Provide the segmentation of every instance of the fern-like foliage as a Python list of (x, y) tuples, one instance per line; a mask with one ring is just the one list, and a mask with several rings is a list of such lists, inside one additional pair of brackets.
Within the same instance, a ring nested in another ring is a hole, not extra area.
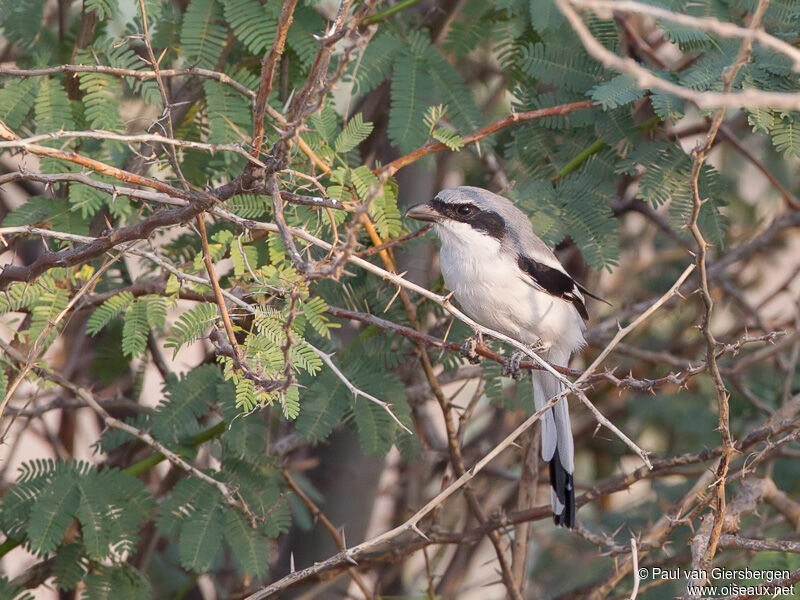
[(86, 558), (105, 559), (133, 549), (138, 539), (138, 532), (142, 522), (148, 517), (154, 506), (152, 498), (142, 483), (135, 478), (115, 469), (107, 469), (101, 472), (86, 463), (62, 461), (42, 461), (23, 462), (14, 492), (5, 496), (2, 501), (2, 525), (4, 530), (23, 537), (32, 551), (44, 555), (54, 552), (64, 541), (66, 530), (77, 520), (81, 525), (80, 543), (68, 543), (65, 552), (59, 552), (57, 577), (66, 588), (70, 587), (86, 573)]
[(118, 10), (117, 0), (86, 0), (85, 5), (87, 11), (97, 11), (99, 19), (103, 20), (106, 19), (110, 19), (114, 17)]
[(0, 118), (9, 127), (13, 130), (17, 128), (27, 116), (33, 104), (38, 92), (39, 82), (35, 79), (28, 79), (13, 84), (8, 84), (0, 90)]
[(74, 122), (68, 97), (61, 81), (56, 78), (48, 78), (40, 83), (34, 106), (37, 132), (50, 132), (62, 129), (67, 130), (74, 129)]
[(791, 155), (800, 156), (800, 114), (796, 113), (783, 114), (773, 122), (770, 131), (775, 149), (786, 157)]
[(80, 81), (80, 88), (84, 93), (83, 104), (85, 108), (85, 117), (89, 126), (93, 128), (114, 131), (124, 130), (115, 99), (121, 97), (121, 83), (119, 78), (99, 73), (81, 73), (79, 77)]
[(209, 130), (209, 142), (222, 144), (240, 142), (245, 139), (246, 133), (251, 125), (250, 107), (246, 99), (232, 91), (229, 87), (214, 81), (207, 81), (203, 84), (208, 104)]
[(278, 5), (271, 3), (263, 4), (257, 0), (222, 0), (224, 16), (239, 40), (256, 56), (262, 56), (271, 45), (277, 31), (277, 11)]
[(130, 304), (135, 300), (133, 296), (130, 292), (124, 291), (111, 297), (95, 310), (87, 321), (86, 326), (87, 333), (91, 335), (96, 335), (114, 319), (127, 309)]
[(364, 123), (361, 113), (357, 113), (350, 120), (342, 131), (336, 138), (334, 145), (336, 152), (342, 153), (346, 153), (354, 148), (368, 137), (373, 129), (372, 123)]
[(183, 50), (191, 61), (198, 62), (201, 67), (214, 69), (221, 54), (227, 32), (223, 22), (222, 6), (218, 0), (191, 0), (184, 16), (180, 39)]
[(568, 47), (551, 44), (533, 44), (523, 49), (521, 61), (524, 69), (529, 75), (539, 80), (543, 83), (557, 85), (570, 90), (579, 91), (588, 90), (602, 81), (602, 68), (583, 52), (573, 47)]
[(178, 439), (187, 428), (193, 424), (195, 419), (206, 413), (215, 400), (220, 376), (219, 369), (214, 365), (204, 365), (175, 380), (170, 381), (166, 384), (164, 398), (155, 410), (152, 416), (152, 425), (153, 431), (161, 440)]
[(165, 347), (173, 349), (175, 355), (181, 347), (196, 340), (202, 336), (216, 319), (218, 314), (216, 305), (209, 303), (203, 303), (184, 313), (173, 326), (171, 334), (167, 339)]
[(415, 35), (406, 48), (400, 51), (395, 59), (392, 73), (389, 136), (393, 143), (399, 147), (402, 152), (407, 152), (421, 145), (426, 141), (427, 135), (424, 119), (428, 106), (425, 99), (434, 84), (432, 78), (425, 68), (425, 54), (429, 43), (420, 35)]
[(600, 104), (606, 110), (613, 109), (631, 102), (643, 96), (644, 92), (637, 84), (636, 80), (632, 77), (627, 75), (620, 75), (600, 84), (596, 85), (590, 92), (590, 96)]
[(147, 316), (147, 301), (142, 299), (137, 299), (126, 313), (123, 329), (122, 348), (124, 355), (130, 358), (136, 358), (142, 355), (145, 350), (150, 329)]
[(319, 13), (310, 6), (301, 6), (295, 9), (293, 21), (287, 33), (287, 45), (296, 54), (304, 68), (308, 68), (313, 61), (319, 45), (315, 42), (315, 36), (320, 36), (324, 34), (325, 24)]

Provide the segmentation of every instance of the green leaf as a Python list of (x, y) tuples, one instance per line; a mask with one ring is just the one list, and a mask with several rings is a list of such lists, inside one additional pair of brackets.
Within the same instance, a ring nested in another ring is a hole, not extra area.
[(373, 130), (373, 124), (368, 122), (363, 122), (362, 113), (358, 113), (352, 117), (343, 130), (337, 137), (334, 144), (335, 152), (346, 153), (353, 149), (367, 138)]
[(111, 131), (124, 131), (124, 126), (121, 120), (118, 108), (118, 101), (122, 94), (122, 84), (120, 79), (106, 74), (89, 72), (79, 74), (80, 88), (84, 93), (83, 101), (85, 108), (85, 116), (89, 125), (93, 128)]
[(257, 248), (251, 245), (240, 245), (235, 239), (230, 246), (230, 253), (234, 268), (234, 274), (238, 277), (249, 276), (250, 273), (258, 268), (258, 252)]
[(157, 406), (151, 417), (153, 432), (159, 437), (165, 439), (172, 439), (189, 425), (193, 424), (196, 419), (208, 411), (210, 405), (215, 401), (217, 384), (220, 380), (220, 371), (216, 365), (207, 364), (199, 367), (185, 374), (179, 379), (171, 379), (165, 386), (165, 397)]
[(252, 380), (245, 377), (238, 377), (235, 383), (235, 402), (236, 408), (243, 412), (250, 412), (259, 404), (260, 396)]
[(92, 11), (96, 11), (100, 20), (112, 19), (118, 12), (117, 0), (85, 0), (85, 9), (87, 12)]
[[(427, 46), (424, 54), (429, 74), (433, 81), (437, 97), (441, 99), (447, 107), (449, 117), (459, 132), (464, 133), (470, 133), (485, 125), (485, 120), (473, 97), (472, 93), (459, 73), (436, 46)], [(482, 143), (491, 143), (488, 140)]]
[(559, 46), (554, 44), (533, 44), (523, 48), (521, 64), (527, 74), (538, 79), (543, 83), (554, 85), (575, 91), (586, 91), (601, 82), (601, 67), (583, 52), (574, 47)]
[(137, 299), (126, 312), (124, 321), (122, 343), (122, 350), (124, 355), (129, 358), (136, 358), (142, 355), (146, 349), (147, 339), (150, 329), (148, 321), (147, 306), (147, 301), (143, 299)]
[(529, 0), (531, 24), (536, 31), (541, 32), (547, 32), (559, 28), (564, 22), (564, 18), (554, 3), (549, 0)]
[(225, 516), (224, 536), (241, 565), (248, 575), (259, 578), (268, 574), (268, 561), (264, 558), (269, 556), (269, 542), (258, 529), (254, 529), (250, 527), (240, 512), (236, 510), (227, 510)]
[(202, 499), (208, 497), (210, 493), (208, 484), (191, 476), (180, 480), (171, 491), (170, 496), (161, 503), (156, 519), (156, 527), (161, 534), (170, 537), (177, 537), (183, 524), (193, 515)]
[(37, 499), (31, 510), (27, 531), (27, 537), (32, 549), (40, 554), (45, 555), (56, 550), (63, 539), (67, 529), (73, 520), (73, 516), (79, 507), (80, 496), (71, 472), (55, 475), (47, 489)]
[(596, 101), (606, 110), (612, 109), (622, 106), (642, 97), (644, 95), (644, 91), (638, 84), (634, 77), (627, 75), (620, 75), (608, 81), (598, 84), (590, 90), (589, 96)]
[(218, 316), (218, 310), (216, 305), (211, 303), (201, 303), (192, 309), (183, 313), (173, 326), (172, 333), (167, 339), (164, 347), (174, 349), (173, 357), (177, 355), (178, 350), (183, 346), (196, 340), (205, 334), (206, 331)]
[(340, 389), (337, 393), (336, 385), (344, 387), (342, 383), (338, 382), (332, 385), (316, 385), (310, 388), (304, 400), (301, 412), (296, 422), (297, 431), (303, 438), (315, 444), (324, 440), (339, 423), (343, 417), (349, 405), (348, 398), (342, 394)]
[(35, 120), (37, 133), (46, 133), (62, 129), (67, 130), (74, 130), (74, 123), (67, 94), (60, 80), (49, 77), (42, 81), (35, 102)]
[(296, 419), (300, 412), (299, 391), (297, 387), (292, 386), (285, 391), (282, 397), (282, 412), (284, 417), (288, 420), (292, 420)]
[(299, 5), (295, 9), (292, 22), (287, 33), (286, 45), (297, 55), (304, 69), (310, 67), (317, 53), (318, 45), (317, 39), (324, 35), (326, 24), (318, 12), (310, 6)]
[(211, 69), (215, 69), (226, 38), (227, 30), (223, 23), (223, 17), (221, 7), (217, 0), (191, 0), (189, 5), (184, 15), (180, 39), (181, 47), (191, 62), (198, 62), (200, 67)]
[(97, 565), (91, 574), (85, 578), (86, 590), (82, 600), (151, 600), (154, 596), (149, 582), (145, 576), (128, 563), (123, 562), (112, 565)]
[(28, 49), (33, 47), (36, 42), (41, 40), (43, 32), (43, 10), (46, 0), (32, 0), (24, 2), (12, 2), (8, 1), (0, 3), (0, 22), (14, 25), (13, 27), (5, 26), (3, 33), (10, 43), (17, 43), (21, 48)]
[(147, 309), (147, 320), (149, 327), (159, 329), (163, 328), (166, 320), (167, 307), (167, 301), (164, 297), (157, 295), (148, 295), (143, 297), (145, 298)]
[(362, 59), (355, 62), (355, 81), (357, 93), (364, 95), (375, 89), (378, 85), (388, 78), (392, 65), (397, 54), (405, 45), (403, 41), (391, 34), (382, 33), (375, 37), (365, 50)]
[(25, 80), (10, 82), (6, 84), (5, 88), (0, 89), (0, 118), (7, 126), (13, 130), (19, 127), (28, 115), (36, 97), (39, 85), (39, 81), (35, 78), (31, 78)]
[(771, 131), (773, 145), (777, 151), (781, 153), (787, 158), (792, 155), (796, 156), (800, 156), (800, 119), (798, 119), (798, 113), (783, 114), (780, 119), (775, 121)]
[(212, 562), (220, 547), (224, 531), (223, 510), (219, 502), (218, 494), (208, 493), (194, 514), (182, 524), (178, 548), (181, 565), (187, 569), (200, 572), (205, 572), (209, 570)]
[(761, 131), (768, 134), (772, 131), (776, 120), (775, 114), (770, 109), (762, 108), (755, 109), (748, 109), (748, 122), (752, 127), (753, 132)]
[[(212, 80), (206, 80), (203, 85), (208, 106), (209, 126), (209, 142), (223, 144), (241, 142), (247, 138), (248, 133), (252, 126), (252, 121), (250, 105), (246, 98), (234, 91), (228, 86)], [(230, 157), (229, 153), (225, 155)]]
[[(392, 74), (388, 134), (392, 143), (400, 148), (400, 152), (408, 152), (424, 143), (429, 136), (424, 121), (428, 105), (425, 99), (432, 89), (433, 82), (427, 70), (424, 57), (424, 42), (416, 38), (418, 43), (411, 42), (408, 48), (400, 51), (396, 57)], [(423, 46), (420, 50), (417, 46)]]
[(0, 576), (0, 597), (10, 600), (36, 600), (31, 592), (25, 590), (17, 585), (12, 584), (6, 576)]
[(464, 139), (454, 131), (444, 128), (436, 128), (432, 133), (432, 137), (446, 146), (452, 151), (459, 151), (464, 145)]
[(277, 30), (277, 9), (279, 5), (275, 3), (263, 4), (257, 0), (222, 0), (225, 19), (230, 25), (238, 39), (255, 55), (261, 57), (271, 46)]
[(80, 580), (82, 580), (87, 571), (87, 561), (80, 543), (71, 543), (61, 547), (54, 558), (52, 573), (55, 579), (55, 584), (58, 590), (69, 590), (75, 588)]
[(376, 404), (362, 397), (355, 399), (354, 414), (362, 449), (367, 454), (386, 454), (393, 444), (394, 422), (385, 410)]

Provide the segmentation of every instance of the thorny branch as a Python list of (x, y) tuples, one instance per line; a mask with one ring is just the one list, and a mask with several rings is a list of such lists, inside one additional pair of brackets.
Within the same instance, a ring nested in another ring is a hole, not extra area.
[[(711, 331), (711, 320), (714, 304), (709, 288), (707, 268), (707, 253), (709, 245), (700, 229), (698, 221), (703, 204), (709, 199), (700, 197), (699, 180), (701, 170), (724, 118), (726, 109), (720, 107), (712, 119), (712, 123), (704, 143), (693, 152), (694, 160), (690, 178), (693, 205), (693, 209), (688, 226), (697, 245), (696, 261), (700, 287), (700, 293), (705, 309), (700, 326), (701, 331), (706, 341), (706, 360), (710, 374), (715, 386), (718, 410), (719, 428), (723, 444), (723, 453), (716, 468), (714, 519), (711, 535), (699, 563), (701, 570), (709, 567), (716, 552), (716, 546), (722, 531), (726, 503), (725, 492), (725, 481), (734, 447), (730, 427), (729, 404), (729, 395), (716, 361), (717, 340)], [(745, 37), (734, 64), (723, 73), (723, 92), (729, 94), (738, 73), (744, 64), (750, 60), (752, 48), (752, 37)], [(753, 32), (757, 29), (769, 4), (769, 0), (760, 0), (747, 28)]]
[[(300, 136), (307, 118), (316, 111), (351, 59), (375, 31), (363, 26), (415, 2), (400, 3), (379, 15), (370, 15), (374, 2), (367, 2), (351, 14), (349, 2), (343, 2), (320, 44), (306, 84), (294, 94), (283, 115), (268, 104), (296, 1), (285, 1), (273, 46), (263, 61), (259, 89), (255, 93), (222, 72), (196, 68), (162, 69), (150, 43), (143, 1), (144, 39), (151, 72), (80, 64), (25, 70), (0, 67), (0, 74), (18, 77), (90, 72), (157, 81), (163, 105), (166, 134), (123, 135), (104, 131), (58, 131), (22, 139), (0, 122), (1, 147), (69, 161), (89, 172), (44, 174), (22, 170), (0, 176), (0, 184), (29, 181), (43, 184), (80, 183), (108, 193), (169, 206), (128, 227), (113, 227), (95, 238), (29, 226), (0, 228), (0, 236), (45, 236), (78, 244), (76, 248), (46, 252), (28, 266), (6, 265), (0, 275), (0, 288), (14, 281), (31, 282), (50, 268), (76, 266), (111, 253), (140, 257), (184, 281), (204, 286), (212, 292), (181, 289), (179, 298), (217, 303), (226, 335), (215, 327), (209, 335), (217, 353), (229, 357), (241, 372), (266, 391), (286, 388), (291, 379), (267, 379), (249, 365), (237, 346), (233, 322), (237, 311), (255, 315), (259, 309), (246, 295), (221, 288), (210, 255), (205, 224), (206, 214), (246, 231), (280, 235), (296, 267), (308, 277), (340, 277), (345, 265), (357, 266), (397, 287), (412, 328), (366, 312), (329, 306), (329, 315), (375, 327), (414, 342), (430, 388), (439, 401), (445, 421), (450, 462), (458, 477), (401, 524), (350, 549), (330, 522), (284, 470), (292, 490), (325, 525), (340, 551), (336, 556), (290, 574), (249, 597), (258, 598), (346, 569), (367, 598), (371, 592), (351, 567), (356, 558), (363, 569), (396, 559), (433, 544), (457, 544), (489, 537), (495, 548), (508, 593), (519, 598), (518, 550), (512, 573), (500, 542), (510, 527), (546, 518), (549, 508), (534, 507), (505, 514), (488, 514), (470, 484), (479, 475), (488, 475), (487, 465), (530, 428), (543, 411), (536, 412), (469, 468), (473, 453), (452, 425), (454, 407), (444, 394), (427, 352), (428, 347), (457, 351), (459, 344), (433, 335), (415, 318), (421, 303), (410, 300), (412, 292), (439, 306), (449, 315), (529, 354), (522, 368), (548, 370), (568, 385), (563, 395), (576, 394), (601, 423), (616, 433), (646, 465), (598, 480), (576, 499), (579, 506), (627, 489), (641, 480), (668, 475), (688, 476), (690, 466), (718, 459), (716, 472), (708, 472), (638, 540), (620, 544), (611, 537), (582, 533), (622, 558), (616, 570), (592, 586), (586, 597), (605, 598), (636, 563), (664, 544), (675, 529), (694, 520), (714, 500), (714, 520), (703, 519), (694, 539), (694, 559), (699, 565), (711, 560), (718, 549), (798, 552), (797, 542), (745, 537), (731, 518), (752, 512), (764, 501), (794, 525), (800, 520), (798, 506), (766, 478), (755, 479), (755, 466), (783, 451), (800, 436), (794, 400), (769, 415), (767, 424), (734, 441), (728, 422), (728, 396), (723, 377), (736, 378), (755, 365), (775, 357), (797, 339), (795, 330), (774, 346), (748, 354), (726, 367), (717, 363), (724, 356), (734, 357), (747, 344), (772, 341), (794, 326), (770, 323), (755, 334), (735, 329), (723, 345), (709, 330), (715, 280), (732, 296), (736, 290), (726, 286), (725, 270), (767, 249), (789, 229), (800, 225), (798, 214), (786, 215), (712, 263), (697, 218), (705, 199), (700, 198), (696, 180), (718, 131), (764, 174), (792, 207), (797, 208), (795, 196), (727, 134), (720, 108), (708, 126), (704, 145), (694, 153), (693, 188), (694, 212), (690, 226), (698, 250), (694, 262), (662, 297), (628, 305), (588, 333), (599, 353), (588, 368), (580, 370), (553, 367), (518, 342), (474, 323), (448, 300), (400, 275), (391, 250), (418, 236), (419, 232), (381, 241), (370, 218), (370, 200), (356, 206), (323, 196), (310, 196), (284, 190), (288, 159), (294, 144), (319, 167), (320, 162)], [(762, 0), (747, 29), (710, 18), (692, 17), (633, 2), (610, 2), (603, 0), (557, 0), (589, 52), (606, 65), (634, 76), (640, 85), (669, 91), (702, 107), (741, 106), (800, 107), (800, 96), (747, 90), (733, 93), (730, 85), (755, 42), (788, 56), (800, 66), (800, 51), (757, 27), (767, 3)], [(658, 78), (637, 63), (611, 53), (592, 37), (573, 7), (642, 14), (744, 40), (738, 59), (726, 75), (723, 93), (690, 91)], [(604, 382), (623, 390), (646, 392), (684, 387), (692, 377), (709, 372), (717, 390), (722, 442), (718, 447), (670, 458), (652, 458), (586, 398), (585, 391)], [(161, 149), (175, 168), (175, 151), (180, 148), (245, 155), (249, 164), (242, 175), (212, 190), (175, 187), (134, 170), (122, 170), (75, 152), (39, 144), (53, 139), (78, 140), (84, 138), (148, 144)], [(212, 78), (246, 96), (254, 107), (251, 153), (236, 145), (213, 145), (174, 138), (169, 94), (164, 78)], [(650, 351), (633, 345), (623, 348), (619, 341), (660, 308), (672, 308), (694, 284), (685, 281), (696, 265), (704, 308), (701, 327), (705, 343), (705, 360), (692, 362), (672, 350)], [(80, 400), (55, 402), (33, 409), (11, 407), (10, 412), (34, 418), (51, 410), (89, 405), (107, 425), (127, 432), (166, 456), (176, 466), (218, 488), (229, 503), (253, 517), (235, 491), (200, 471), (143, 432), (110, 416), (110, 404), (57, 374), (41, 372), (32, 362), (30, 366)], [(167, 227), (189, 223), (196, 219), (209, 278), (185, 272), (185, 268), (134, 244)], [(352, 217), (344, 244), (327, 242), (304, 228), (290, 227), (283, 216), (284, 203), (348, 211)], [(441, 530), (435, 522), (423, 532), (420, 524), (462, 488), (479, 525), (458, 533)], [(515, 124), (596, 107), (588, 100), (522, 113), (514, 113), (464, 137), (465, 145), (478, 144), (485, 138)], [(614, 351), (657, 365), (666, 355), (679, 372), (652, 378), (616, 375), (616, 369), (600, 370), (601, 363)], [(269, 198), (274, 209), (273, 222), (257, 222), (234, 215), (221, 203), (243, 192)], [(432, 141), (376, 170), (381, 184), (398, 171), (431, 154), (446, 150), (446, 145)], [(356, 387), (335, 364), (330, 353), (311, 347), (352, 393), (377, 404), (405, 429), (388, 404)], [(108, 292), (94, 293), (87, 287), (73, 298), (66, 312), (97, 306), (110, 297)], [(165, 277), (135, 282), (126, 289), (135, 295), (165, 293)], [(260, 159), (266, 114), (278, 125), (279, 141)], [(759, 498), (732, 510), (755, 481), (762, 491)], [(742, 478), (735, 501), (725, 507), (725, 484)], [(336, 43), (346, 38), (353, 43), (342, 52), (339, 64), (329, 69)], [(363, 226), (374, 246), (358, 252), (358, 233)], [(128, 184), (124, 187), (95, 180), (90, 173), (100, 173)], [(477, 353), (493, 361), (501, 360), (500, 354), (481, 344)], [(21, 365), (24, 355), (2, 341), (5, 352)], [(328, 263), (313, 261), (311, 248), (326, 251)], [(630, 598), (645, 589), (636, 579)], [(385, 268), (366, 260), (377, 253)], [(800, 581), (800, 573), (793, 573), (788, 581)], [(705, 493), (712, 486), (714, 498)]]

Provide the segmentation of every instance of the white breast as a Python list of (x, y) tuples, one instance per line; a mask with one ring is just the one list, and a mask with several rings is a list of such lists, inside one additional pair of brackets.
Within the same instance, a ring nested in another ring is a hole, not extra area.
[(451, 290), (466, 313), (483, 325), (530, 344), (540, 340), (550, 345), (559, 347), (571, 353), (583, 345), (583, 321), (571, 303), (537, 290), (522, 278), (515, 256), (503, 250), (498, 240), (482, 233), (463, 223), (449, 221), (435, 226), (441, 241), (440, 263), (445, 285)]

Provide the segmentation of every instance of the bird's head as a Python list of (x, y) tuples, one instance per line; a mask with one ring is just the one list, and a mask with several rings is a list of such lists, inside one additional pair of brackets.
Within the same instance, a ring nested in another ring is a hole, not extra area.
[(507, 230), (510, 211), (518, 211), (507, 199), (480, 188), (464, 186), (442, 190), (432, 200), (414, 205), (408, 209), (406, 216), (417, 220), (435, 223), (438, 234), (447, 233), (459, 234), (465, 236), (480, 235), (502, 240)]

